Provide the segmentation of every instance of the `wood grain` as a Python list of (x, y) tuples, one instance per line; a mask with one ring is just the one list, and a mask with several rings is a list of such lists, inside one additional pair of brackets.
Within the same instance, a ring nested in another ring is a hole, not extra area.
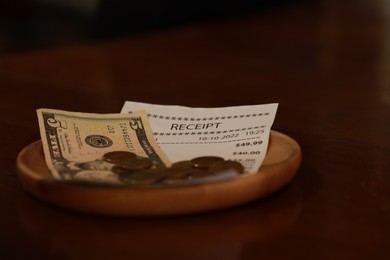
[[(4, 55), (0, 56), (1, 117), (0, 122), (2, 168), (0, 172), (0, 259), (107, 259), (150, 258), (181, 259), (191, 256), (195, 259), (390, 259), (389, 243), (390, 239), (390, 89), (389, 20), (388, 1), (354, 1), (316, 0), (295, 2), (288, 5), (231, 19), (215, 20), (111, 41)], [(273, 129), (292, 137), (300, 144), (302, 151), (302, 164), (292, 181), (283, 189), (266, 198), (235, 208), (188, 216), (150, 219), (127, 217), (122, 218), (104, 217), (65, 211), (35, 199), (24, 190), (16, 175), (16, 159), (19, 151), (40, 138), (35, 109), (43, 107), (85, 112), (108, 113), (120, 111), (125, 100), (162, 104), (207, 107), (258, 104), (276, 102), (280, 103)]]

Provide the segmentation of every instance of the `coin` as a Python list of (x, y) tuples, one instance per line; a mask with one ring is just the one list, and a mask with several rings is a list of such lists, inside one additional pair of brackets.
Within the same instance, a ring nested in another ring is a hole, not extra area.
[(128, 175), (120, 176), (120, 180), (124, 182), (125, 183), (133, 185), (141, 185), (139, 186), (145, 185), (149, 185), (157, 183), (161, 181), (165, 176), (164, 174), (158, 171), (148, 169), (150, 170), (144, 170), (138, 171)]
[(116, 165), (112, 167), (111, 170), (113, 172), (116, 174), (121, 175), (130, 174), (134, 172), (134, 171), (127, 169), (121, 167), (117, 165)]
[(149, 158), (141, 157), (134, 157), (136, 158), (127, 159), (129, 160), (119, 162), (118, 165), (119, 166), (125, 169), (134, 171), (148, 169), (152, 167), (153, 166), (153, 162)]
[(136, 154), (126, 151), (112, 151), (114, 152), (109, 152), (103, 155), (103, 160), (104, 160), (108, 162), (116, 164), (122, 161), (128, 160), (136, 157)]
[(171, 165), (171, 168), (191, 168), (192, 166), (191, 161), (187, 160), (183, 160), (185, 161), (180, 161), (176, 162)]
[(242, 164), (238, 162), (227, 160), (229, 161), (224, 161), (218, 162), (212, 165), (209, 169), (211, 171), (215, 173), (219, 173), (232, 169), (236, 171), (238, 172), (236, 173), (242, 173), (244, 172), (244, 168)]
[(186, 179), (191, 173), (192, 170), (193, 172), (193, 168), (187, 167), (189, 168), (167, 168), (162, 172), (165, 174), (165, 178), (171, 180)]
[(153, 162), (149, 158), (141, 157), (134, 157), (120, 162), (112, 168), (113, 172), (119, 175), (119, 179), (126, 184), (137, 186), (146, 186), (161, 183), (161, 185), (181, 185), (194, 183), (203, 182), (207, 182), (211, 180), (206, 177), (217, 177), (226, 173), (232, 173), (228, 170), (233, 170), (238, 173), (244, 173), (244, 168), (241, 163), (229, 160), (227, 161), (220, 157), (214, 156), (204, 156), (202, 157), (198, 157), (191, 160), (175, 162), (168, 168), (164, 167), (158, 168), (153, 168)]
[(217, 162), (224, 161), (224, 159), (220, 157), (216, 156), (205, 156), (201, 157), (198, 157), (191, 160), (191, 165), (196, 168), (208, 168), (212, 165)]

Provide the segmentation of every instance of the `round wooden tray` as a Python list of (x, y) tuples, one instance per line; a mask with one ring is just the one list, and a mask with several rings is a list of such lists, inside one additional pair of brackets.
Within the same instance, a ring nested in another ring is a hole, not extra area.
[(109, 215), (126, 216), (154, 216), (163, 215), (186, 214), (221, 209), (246, 203), (266, 196), (278, 190), (288, 183), (294, 176), (301, 162), (301, 150), (296, 141), (286, 135), (275, 131), (271, 131), (268, 151), (262, 165), (256, 174), (244, 175), (229, 180), (211, 183), (186, 186), (181, 186), (150, 188), (134, 188), (79, 184), (54, 179), (46, 165), (41, 141), (37, 141), (24, 148), (19, 154), (17, 160), (17, 167), (19, 178), (24, 188), (36, 197), (51, 204), (67, 209), (83, 212)]

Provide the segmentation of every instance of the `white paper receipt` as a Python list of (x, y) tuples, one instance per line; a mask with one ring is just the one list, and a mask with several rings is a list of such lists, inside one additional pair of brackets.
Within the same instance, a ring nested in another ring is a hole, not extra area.
[(170, 106), (149, 104), (136, 102), (126, 101), (122, 109), (121, 113), (130, 113), (142, 110), (146, 110), (153, 133), (158, 144), (172, 162), (187, 160), (202, 156), (219, 156), (227, 160), (237, 161), (243, 164), (246, 173), (256, 173), (265, 156), (267, 149), (270, 131), (272, 125), (275, 117), (278, 105), (277, 103), (261, 105), (242, 106), (213, 108), (193, 108), (181, 106)]

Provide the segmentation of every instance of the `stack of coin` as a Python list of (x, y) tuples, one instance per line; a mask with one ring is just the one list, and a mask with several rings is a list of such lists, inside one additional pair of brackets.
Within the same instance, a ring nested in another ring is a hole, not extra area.
[(121, 151), (122, 152), (111, 152), (104, 155), (103, 159), (108, 162), (113, 163), (112, 172), (118, 175), (120, 180), (125, 184), (136, 186), (160, 186), (178, 184), (188, 184), (195, 183), (194, 180), (210, 179), (210, 177), (221, 176), (227, 173), (233, 172), (237, 174), (240, 174), (244, 172), (244, 167), (238, 162), (223, 159), (223, 158), (215, 156), (208, 156), (198, 157), (191, 160), (175, 162), (169, 167), (155, 167), (152, 161), (148, 158), (136, 156), (134, 153)]

